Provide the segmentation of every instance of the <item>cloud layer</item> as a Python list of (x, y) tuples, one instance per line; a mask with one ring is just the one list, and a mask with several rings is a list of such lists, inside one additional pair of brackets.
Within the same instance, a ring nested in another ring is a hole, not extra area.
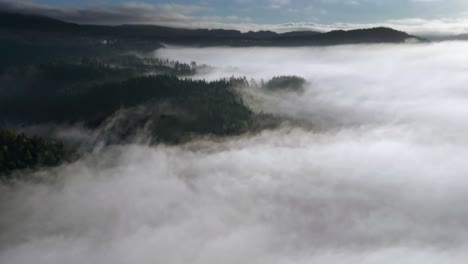
[(304, 126), (288, 126), (259, 134), (217, 141), (204, 140), (177, 147), (129, 145), (101, 149), (72, 164), (35, 173), (49, 181), (0, 187), (0, 262), (13, 264), (44, 263), (205, 263), (396, 263), (465, 263), (468, 256), (467, 211), (468, 127), (467, 57), (463, 52), (468, 44), (453, 43), (405, 45), (342, 46), (326, 48), (266, 49), (198, 49), (170, 48), (158, 51), (157, 55), (210, 64), (217, 68), (213, 73), (197, 77), (213, 79), (234, 74), (266, 79), (278, 74), (299, 74), (310, 82), (304, 94), (274, 94), (258, 90), (246, 90), (246, 97), (265, 111), (303, 120)]

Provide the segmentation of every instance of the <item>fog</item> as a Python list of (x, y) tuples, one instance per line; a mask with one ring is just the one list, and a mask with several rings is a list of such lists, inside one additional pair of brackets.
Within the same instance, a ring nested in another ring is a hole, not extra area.
[(166, 263), (171, 264), (194, 263), (389, 263), (465, 263), (468, 256), (468, 177), (468, 52), (468, 43), (448, 42), (434, 44), (341, 46), (322, 48), (205, 48), (201, 49), (170, 47), (157, 51), (156, 56), (211, 65), (215, 70), (196, 77), (210, 79), (235, 76), (266, 80), (276, 75), (299, 75), (309, 81), (303, 93), (273, 93), (253, 88), (238, 88), (255, 110), (274, 114), (296, 121), (273, 130), (224, 139), (204, 139), (177, 146), (133, 144), (99, 148), (74, 163), (33, 173), (44, 180), (0, 187), (0, 263), (24, 264), (31, 263)]

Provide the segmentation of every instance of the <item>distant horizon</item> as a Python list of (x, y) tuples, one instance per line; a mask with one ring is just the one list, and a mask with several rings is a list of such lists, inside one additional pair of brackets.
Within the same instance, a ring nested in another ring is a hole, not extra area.
[[(254, 1), (244, 0), (237, 0), (235, 6), (230, 7), (229, 14), (215, 2), (201, 5), (179, 1), (169, 3), (165, 1), (128, 2), (116, 1), (101, 1), (97, 4), (87, 1), (34, 0), (36, 1), (10, 0), (0, 0), (0, 11), (4, 11), (40, 15), (78, 24), (107, 25), (151, 25), (195, 29), (199, 28), (214, 29), (227, 29), (238, 30), (242, 32), (255, 31), (270, 31), (281, 33), (296, 31), (305, 31), (328, 32), (334, 30), (349, 30), (365, 28), (386, 27), (424, 37), (433, 36), (450, 36), (468, 33), (468, 4), (457, 0), (449, 6), (456, 11), (441, 11), (442, 1), (430, 1), (412, 0), (402, 1), (407, 3), (399, 6), (424, 7), (425, 15), (418, 16), (413, 12), (407, 12), (391, 14), (393, 5), (388, 6), (388, 11), (379, 18), (357, 19), (352, 15), (332, 19), (335, 15), (328, 13), (327, 18), (319, 19), (312, 16), (297, 16), (293, 19), (283, 14), (292, 12), (291, 8), (301, 6), (301, 1), (279, 0), (264, 1), (264, 7), (269, 15), (278, 19), (262, 19), (259, 11), (259, 17), (251, 18), (233, 14), (241, 14), (241, 8)], [(311, 2), (323, 6), (333, 7), (344, 6), (351, 12), (355, 12), (355, 16), (367, 17), (367, 13), (379, 14), (389, 4), (378, 1), (356, 1), (322, 0)], [(308, 6), (303, 2), (302, 6)], [(336, 15), (340, 11), (335, 10)]]
[(252, 32), (254, 33), (267, 32), (275, 33), (281, 35), (281, 34), (297, 32), (302, 32), (321, 33), (319, 34), (335, 31), (349, 31), (362, 30), (377, 29), (381, 28), (394, 30), (399, 31), (399, 30), (389, 27), (376, 25), (371, 27), (356, 28), (344, 29), (346, 30), (338, 29), (332, 29), (328, 31), (320, 31), (311, 29), (297, 30), (288, 31), (280, 32), (268, 29), (253, 29), (248, 31), (244, 31), (233, 28), (215, 28), (189, 27), (189, 25), (185, 26), (169, 26), (158, 24), (147, 23), (129, 24), (90, 24), (78, 22), (68, 21), (56, 18), (41, 14), (10, 11), (0, 11), (3, 12), (14, 15), (35, 16), (44, 18), (45, 19), (51, 19), (62, 22), (67, 23), (83, 26), (108, 26), (112, 27), (127, 26), (143, 26), (164, 27), (177, 29), (196, 30), (210, 30), (217, 31), (215, 30), (236, 31), (242, 33), (242, 34)]

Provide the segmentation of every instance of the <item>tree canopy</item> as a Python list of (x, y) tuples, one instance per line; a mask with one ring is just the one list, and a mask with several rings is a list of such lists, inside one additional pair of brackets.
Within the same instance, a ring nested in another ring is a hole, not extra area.
[(54, 140), (48, 140), (40, 138), (36, 136), (31, 137), (24, 134), (19, 134), (7, 129), (0, 128), (0, 178), (7, 179), (10, 172), (27, 168), (34, 169), (45, 166), (55, 166), (71, 158), (72, 152), (61, 142)]

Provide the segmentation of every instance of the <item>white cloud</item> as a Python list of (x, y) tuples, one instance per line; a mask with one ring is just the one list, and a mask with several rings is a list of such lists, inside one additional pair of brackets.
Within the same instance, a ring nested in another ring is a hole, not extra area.
[(157, 55), (188, 61), (195, 60), (215, 66), (215, 71), (199, 78), (218, 78), (234, 74), (266, 79), (279, 74), (298, 74), (310, 81), (303, 94), (274, 94), (257, 90), (246, 90), (264, 110), (304, 120), (299, 124), (252, 135), (212, 141), (208, 139), (181, 146), (158, 146), (128, 145), (106, 148), (88, 155), (74, 163), (38, 172), (34, 176), (50, 177), (50, 181), (0, 186), (0, 263), (17, 264), (109, 263), (168, 264), (268, 263), (289, 264), (293, 263), (408, 264), (465, 264), (468, 257), (467, 209), (468, 191), (468, 90), (467, 42), (406, 45), (366, 45), (311, 48), (207, 48), (203, 49), (173, 48), (157, 50)]

